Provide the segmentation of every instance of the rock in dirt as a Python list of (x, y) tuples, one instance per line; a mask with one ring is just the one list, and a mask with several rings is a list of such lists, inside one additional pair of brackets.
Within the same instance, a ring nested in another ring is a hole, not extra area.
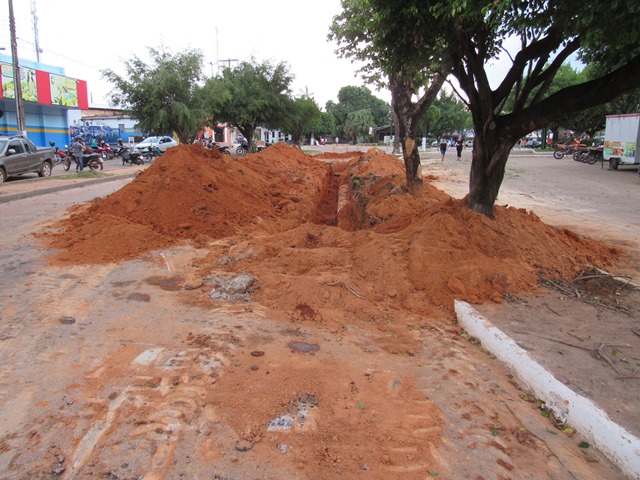
[(236, 276), (220, 275), (216, 275), (209, 279), (208, 283), (210, 283), (214, 288), (209, 294), (210, 297), (217, 300), (236, 301), (251, 301), (250, 294), (258, 288), (258, 281), (252, 274), (241, 274)]
[(253, 442), (245, 440), (241, 440), (237, 442), (235, 447), (237, 451), (244, 452), (248, 451), (252, 449), (254, 445)]

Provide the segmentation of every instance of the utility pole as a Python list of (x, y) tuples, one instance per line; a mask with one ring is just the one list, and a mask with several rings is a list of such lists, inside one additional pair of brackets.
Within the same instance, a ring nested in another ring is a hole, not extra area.
[(40, 61), (40, 53), (42, 53), (42, 50), (39, 45), (38, 21), (36, 6), (36, 0), (31, 0), (31, 12), (32, 16), (33, 26), (35, 45), (36, 59), (39, 64)]
[(215, 29), (216, 33), (216, 74), (220, 75), (219, 74), (219, 68), (220, 63), (219, 56), (219, 41), (218, 28), (216, 25)]
[(16, 104), (16, 112), (17, 128), (18, 134), (26, 136), (25, 120), (20, 71), (17, 48), (17, 44), (16, 31), (12, 0), (9, 0), (9, 17), (11, 41), (11, 47), (13, 59), (14, 89)]
[(227, 68), (231, 69), (231, 62), (237, 62), (240, 60), (236, 59), (222, 59), (224, 60), (219, 60), (219, 63), (227, 63)]

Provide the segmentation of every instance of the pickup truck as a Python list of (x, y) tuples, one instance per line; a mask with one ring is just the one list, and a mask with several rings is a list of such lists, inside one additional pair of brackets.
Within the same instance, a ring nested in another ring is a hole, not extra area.
[(28, 173), (35, 172), (41, 177), (50, 176), (54, 163), (54, 153), (52, 149), (47, 147), (36, 147), (34, 143), (26, 137), (17, 135), (19, 136), (0, 136), (0, 183), (4, 183), (8, 177)]

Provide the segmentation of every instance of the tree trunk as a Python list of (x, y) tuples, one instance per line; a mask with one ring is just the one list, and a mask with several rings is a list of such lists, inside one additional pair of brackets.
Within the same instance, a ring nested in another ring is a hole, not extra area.
[(410, 192), (415, 193), (422, 192), (423, 183), (420, 172), (420, 160), (416, 136), (419, 120), (435, 99), (446, 77), (443, 73), (433, 77), (428, 85), (424, 94), (414, 104), (412, 99), (416, 92), (414, 84), (410, 79), (405, 78), (404, 73), (401, 71), (389, 76), (389, 82), (392, 98), (391, 102), (394, 116), (397, 123), (395, 132), (401, 142), (405, 167), (407, 186)]
[(255, 127), (251, 125), (236, 125), (240, 131), (247, 141), (248, 146), (249, 150), (253, 144), (253, 136), (255, 131)]
[(391, 109), (392, 119), (392, 126), (391, 133), (393, 136), (393, 145), (392, 154), (394, 155), (399, 152), (400, 148), (400, 138), (398, 134), (398, 118), (394, 108)]
[(511, 150), (515, 144), (515, 140), (508, 138), (501, 138), (500, 134), (494, 130), (488, 133), (477, 130), (474, 141), (473, 156), (470, 174), (468, 204), (469, 208), (488, 217), (493, 218), (495, 202), (502, 182), (504, 178), (506, 164)]
[(396, 127), (396, 134), (399, 138), (401, 142), (407, 185), (410, 192), (415, 193), (423, 186), (422, 179), (418, 175), (420, 164), (419, 154), (415, 137), (415, 132), (417, 124), (415, 107), (411, 100), (413, 92), (402, 80), (400, 75), (391, 82), (392, 106), (394, 117), (397, 122)]

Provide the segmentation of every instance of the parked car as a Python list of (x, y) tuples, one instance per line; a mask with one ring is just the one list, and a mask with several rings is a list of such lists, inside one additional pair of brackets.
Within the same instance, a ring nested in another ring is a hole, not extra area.
[(18, 135), (16, 136), (0, 136), (0, 183), (5, 182), (8, 177), (22, 174), (35, 172), (41, 177), (50, 176), (54, 163), (54, 152), (52, 148), (46, 147), (36, 147), (31, 140), (23, 136)]
[(150, 146), (154, 150), (156, 146), (161, 152), (165, 152), (169, 148), (179, 144), (172, 138), (167, 136), (154, 136), (146, 138), (141, 142), (135, 145), (134, 148), (137, 152), (138, 151), (148, 150)]
[(528, 148), (539, 148), (542, 146), (542, 142), (539, 139), (535, 138), (531, 138), (525, 142), (525, 147)]
[(468, 139), (470, 140), (466, 140), (464, 145), (468, 148), (472, 148), (474, 144), (474, 140), (472, 139)]

